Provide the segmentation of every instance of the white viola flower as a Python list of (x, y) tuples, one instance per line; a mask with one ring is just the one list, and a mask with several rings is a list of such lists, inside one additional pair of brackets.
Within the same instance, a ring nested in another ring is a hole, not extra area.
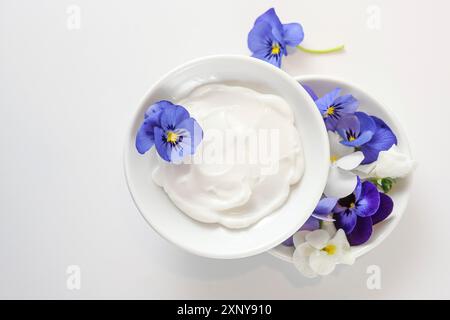
[(306, 277), (313, 278), (319, 275), (329, 275), (334, 269), (337, 264), (346, 264), (350, 265), (354, 263), (355, 259), (351, 252), (349, 243), (343, 230), (340, 228), (332, 238), (326, 230), (320, 229), (311, 232), (307, 231), (299, 231), (294, 236), (295, 250), (293, 256), (293, 262), (297, 269)]
[(341, 137), (337, 133), (329, 131), (328, 134), (330, 146), (330, 168), (324, 193), (327, 197), (342, 198), (352, 193), (357, 184), (357, 175), (351, 171), (360, 165), (364, 158), (363, 152), (359, 151), (355, 152), (354, 148), (346, 146), (340, 143)]
[(408, 155), (402, 153), (397, 145), (393, 145), (389, 150), (380, 152), (377, 161), (367, 165), (362, 165), (358, 166), (355, 170), (359, 175), (365, 178), (401, 178), (406, 176), (414, 169), (415, 165), (415, 161), (411, 159)]
[(334, 221), (327, 221), (323, 220), (325, 221), (321, 221), (320, 226), (320, 228), (328, 232), (330, 236), (331, 237), (332, 237), (336, 234), (337, 230), (335, 226)]

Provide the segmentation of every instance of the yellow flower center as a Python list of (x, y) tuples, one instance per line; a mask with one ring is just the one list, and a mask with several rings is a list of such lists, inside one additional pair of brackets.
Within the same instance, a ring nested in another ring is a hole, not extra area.
[(331, 244), (328, 244), (327, 246), (322, 249), (322, 251), (325, 251), (328, 255), (332, 255), (336, 253), (336, 249), (337, 249), (335, 245)]
[(271, 54), (276, 55), (280, 53), (280, 47), (278, 43), (274, 43), (272, 46)]
[(350, 203), (350, 204), (349, 208), (352, 209), (355, 207), (355, 203), (354, 202)]
[(333, 163), (337, 161), (337, 156), (335, 155), (331, 155), (330, 157), (330, 161)]
[(167, 134), (167, 142), (173, 143), (177, 142), (178, 138), (178, 134), (172, 131), (168, 131)]
[(348, 140), (350, 141), (354, 141), (356, 138), (354, 136), (350, 136)]
[(329, 106), (331, 107), (328, 107), (326, 111), (326, 115), (329, 116), (333, 115), (335, 112), (335, 107), (333, 106)]

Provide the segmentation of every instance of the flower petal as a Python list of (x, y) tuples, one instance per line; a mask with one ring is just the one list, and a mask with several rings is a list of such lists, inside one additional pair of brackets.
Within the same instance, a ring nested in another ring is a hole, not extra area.
[(353, 115), (357, 108), (359, 103), (353, 96), (349, 95), (343, 96), (338, 96), (332, 104), (334, 110), (332, 114), (325, 113), (323, 114), (325, 123), (328, 131), (335, 131), (340, 120), (346, 117)]
[(365, 158), (362, 164), (367, 164), (376, 161), (378, 157), (380, 151), (388, 150), (395, 144), (397, 144), (397, 139), (395, 135), (389, 127), (380, 119), (376, 117), (372, 116), (373, 119), (376, 124), (377, 128), (373, 136), (370, 141), (365, 144), (361, 146), (361, 150), (364, 154)]
[(348, 141), (347, 132), (351, 131), (352, 132), (357, 136), (360, 132), (360, 123), (356, 115), (348, 115), (346, 116), (341, 118), (337, 124), (336, 126), (336, 130), (343, 139), (344, 140), (340, 142), (343, 144), (346, 142), (350, 142), (352, 141)]
[(357, 109), (359, 105), (359, 101), (349, 94), (337, 97), (334, 103), (335, 105), (336, 106), (340, 108), (339, 111), (341, 113), (345, 113), (349, 114), (354, 113)]
[(378, 157), (380, 150), (373, 148), (369, 145), (363, 145), (365, 146), (361, 146), (360, 150), (362, 151), (365, 157), (362, 163), (363, 165), (365, 164), (369, 164), (376, 161)]
[(199, 124), (194, 118), (189, 118), (184, 120), (178, 124), (177, 128), (181, 133), (183, 137), (183, 141), (181, 143), (184, 147), (186, 153), (193, 154), (199, 144), (203, 138), (203, 131)]
[(359, 176), (357, 176), (357, 184), (354, 190), (355, 199), (359, 199), (361, 194), (362, 186), (361, 180)]
[(344, 156), (351, 154), (355, 152), (353, 147), (349, 147), (342, 144), (340, 142), (342, 139), (339, 134), (336, 133), (331, 131), (328, 131), (328, 137), (330, 145), (330, 157), (335, 159), (339, 159)]
[(251, 30), (248, 35), (247, 41), (248, 47), (253, 54), (259, 53), (258, 54), (257, 58), (266, 56), (270, 52), (273, 41), (272, 28), (270, 24), (265, 22), (260, 22), (262, 23), (255, 24)]
[(194, 118), (189, 118), (182, 121), (174, 131), (179, 135), (179, 140), (174, 146), (169, 143), (166, 144), (167, 152), (171, 162), (179, 163), (186, 157), (195, 153), (196, 150), (203, 137), (203, 132), (201, 128), (198, 124)]
[(301, 230), (297, 232), (293, 235), (293, 242), (296, 247), (297, 247), (306, 242), (305, 238), (308, 233), (311, 231)]
[(346, 211), (338, 214), (334, 214), (335, 222), (335, 227), (338, 229), (343, 229), (347, 235), (348, 234), (351, 233), (355, 227), (357, 222), (358, 217), (354, 212), (350, 211)]
[(336, 129), (337, 124), (339, 120), (335, 118), (327, 116), (323, 118), (325, 119), (324, 120), (327, 131), (335, 131)]
[(165, 130), (172, 130), (176, 128), (177, 128), (178, 124), (182, 122), (184, 120), (189, 118), (190, 117), (189, 113), (184, 107), (177, 105), (171, 105), (173, 106), (168, 106), (164, 108), (161, 112), (160, 119), (161, 127)]
[(307, 92), (314, 101), (318, 99), (318, 97), (312, 89), (312, 88), (307, 85), (303, 84), (301, 84), (302, 86)]
[(364, 154), (360, 151), (358, 151), (343, 157), (337, 160), (335, 164), (338, 167), (344, 170), (348, 170), (349, 171), (354, 169), (362, 162), (364, 158)]
[(380, 204), (380, 194), (376, 186), (372, 182), (366, 181), (362, 183), (361, 195), (357, 200), (355, 211), (358, 216), (363, 217), (368, 217), (372, 215), (377, 211)]
[(337, 230), (334, 236), (330, 241), (330, 243), (334, 244), (346, 250), (350, 249), (350, 245), (349, 244), (345, 233), (343, 229), (338, 229), (340, 230)]
[(265, 61), (279, 68), (281, 67), (282, 59), (282, 54), (278, 54), (274, 55), (269, 53), (266, 51), (258, 51), (253, 54), (252, 57)]
[(308, 219), (300, 229), (300, 230), (304, 230), (313, 231), (320, 228), (320, 223), (319, 219), (313, 216), (310, 216)]
[(320, 249), (324, 248), (330, 239), (330, 236), (327, 231), (320, 229), (314, 231), (307, 234), (306, 233), (305, 239), (311, 246), (315, 248), (320, 250)]
[(355, 262), (355, 258), (351, 251), (350, 245), (347, 239), (347, 237), (345, 233), (342, 229), (339, 229), (336, 233), (332, 240), (331, 239), (330, 244), (334, 244), (338, 249), (337, 250), (339, 251), (338, 256), (338, 262), (344, 264), (351, 265)]
[(309, 261), (310, 255), (316, 250), (307, 243), (305, 243), (296, 248), (293, 255), (293, 260), (294, 266), (298, 269), (300, 273), (306, 277), (310, 278), (314, 278), (318, 275), (310, 268)]
[(367, 114), (363, 112), (355, 112), (355, 115), (358, 119), (360, 123), (360, 132), (370, 132), (373, 134), (376, 130), (377, 129), (376, 124), (372, 118), (372, 117)]
[(357, 177), (353, 172), (343, 170), (335, 166), (330, 166), (329, 172), (326, 186), (324, 190), (324, 193), (327, 197), (342, 198), (352, 193), (357, 185)]
[(135, 145), (139, 153), (143, 154), (149, 150), (154, 144), (154, 126), (160, 126), (160, 116), (163, 109), (168, 106), (172, 106), (173, 104), (166, 100), (161, 100), (149, 106), (144, 115), (144, 120), (139, 129), (136, 135)]
[(327, 275), (331, 273), (335, 268), (336, 264), (336, 257), (333, 255), (329, 255), (324, 251), (315, 251), (313, 252), (312, 252), (309, 258), (309, 263), (310, 267), (313, 271), (319, 275)]
[(151, 105), (147, 110), (144, 115), (145, 119), (149, 119), (156, 122), (159, 122), (159, 116), (161, 111), (165, 108), (174, 105), (169, 101), (165, 100), (161, 100)]
[(335, 206), (337, 202), (337, 198), (326, 197), (326, 198), (321, 199), (317, 205), (314, 211), (314, 214), (320, 216), (325, 216), (329, 215)]
[(374, 225), (384, 220), (392, 213), (394, 205), (393, 200), (387, 195), (383, 193), (379, 193), (380, 199), (380, 204), (378, 209), (376, 213), (375, 214), (371, 216), (373, 225)]
[(155, 145), (157, 151), (160, 157), (166, 161), (170, 162), (171, 160), (171, 155), (172, 151), (171, 144), (166, 142), (165, 139), (165, 135), (164, 131), (160, 128), (159, 127), (155, 127), (154, 129)]
[(283, 240), (282, 245), (290, 247), (293, 247), (294, 246), (293, 237), (292, 235), (291, 237), (290, 237), (284, 241)]
[(355, 173), (363, 179), (374, 177), (374, 171), (376, 164), (376, 162), (373, 162), (373, 163), (365, 165), (360, 165), (356, 168), (354, 169)]
[(355, 263), (356, 259), (354, 255), (350, 250), (349, 252), (347, 252), (343, 255), (340, 258), (339, 263), (347, 265), (353, 265)]
[(332, 215), (321, 216), (321, 215), (312, 214), (312, 218), (313, 217), (319, 220), (320, 221), (324, 221), (333, 222), (336, 220), (330, 216)]
[(358, 147), (364, 144), (370, 140), (372, 138), (373, 134), (372, 132), (366, 131), (364, 132), (362, 132), (357, 139), (350, 141), (345, 140), (341, 142), (341, 143), (345, 145), (354, 147)]
[[(347, 116), (341, 119), (337, 125), (340, 135), (345, 139), (341, 143), (348, 146), (358, 147), (363, 145), (373, 138), (373, 136), (376, 129), (375, 123), (370, 116), (365, 113), (361, 112), (355, 112), (354, 116), (357, 120), (351, 116)], [(347, 139), (346, 134), (349, 130), (355, 133), (355, 139), (351, 141)]]
[(370, 173), (372, 173), (374, 177), (380, 178), (384, 178), (388, 177), (393, 178), (399, 178), (407, 176), (411, 172), (415, 165), (415, 161), (405, 154), (400, 151), (397, 145), (393, 145), (389, 150), (380, 152), (377, 160), (374, 164), (374, 170)]
[(282, 26), (281, 22), (278, 17), (276, 13), (274, 8), (271, 8), (269, 9), (258, 17), (255, 21), (255, 25), (256, 24), (262, 21), (270, 23), (272, 25), (279, 25), (280, 27)]
[(302, 42), (304, 38), (304, 34), (302, 26), (298, 23), (290, 23), (288, 24), (283, 24), (283, 39), (286, 45), (294, 47), (298, 45)]
[(274, 8), (270, 8), (256, 19), (255, 24), (256, 25), (262, 22), (267, 23), (271, 26), (271, 30), (272, 34), (276, 37), (278, 41), (282, 41), (283, 39), (282, 34), (283, 36), (283, 26), (279, 18), (276, 13)]
[(362, 244), (366, 242), (370, 239), (372, 232), (372, 221), (371, 217), (358, 217), (357, 222), (352, 232), (351, 233), (347, 233), (347, 239), (352, 247), (353, 246), (354, 246)]
[(341, 90), (340, 88), (335, 89), (316, 100), (316, 104), (322, 114), (326, 112), (329, 107), (333, 104), (335, 100), (339, 95)]
[(135, 144), (136, 148), (140, 154), (143, 154), (149, 150), (154, 144), (154, 126), (150, 125), (148, 121), (144, 121), (138, 131), (136, 137)]
[(334, 222), (327, 221), (323, 221), (321, 224), (321, 229), (325, 230), (326, 231), (331, 235), (329, 236), (333, 236), (335, 235), (337, 230), (335, 226)]

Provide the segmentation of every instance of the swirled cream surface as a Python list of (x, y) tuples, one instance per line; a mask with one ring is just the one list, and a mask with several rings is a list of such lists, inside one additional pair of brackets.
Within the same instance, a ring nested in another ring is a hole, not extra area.
[(196, 88), (185, 97), (175, 103), (184, 106), (203, 128), (204, 137), (195, 154), (179, 164), (168, 163), (160, 159), (152, 175), (154, 182), (162, 187), (177, 207), (192, 218), (205, 223), (218, 223), (229, 228), (245, 228), (255, 223), (281, 206), (288, 198), (291, 186), (299, 182), (303, 173), (304, 165), (301, 141), (294, 123), (293, 111), (284, 99), (275, 95), (261, 93), (246, 87), (217, 84), (207, 84)]

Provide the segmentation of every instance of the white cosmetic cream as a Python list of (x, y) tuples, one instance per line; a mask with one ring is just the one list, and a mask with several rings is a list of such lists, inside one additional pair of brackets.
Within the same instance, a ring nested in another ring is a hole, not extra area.
[(195, 220), (208, 223), (218, 223), (229, 228), (244, 228), (253, 224), (283, 205), (289, 195), (291, 186), (298, 182), (303, 174), (304, 162), (300, 138), (294, 123), (293, 111), (283, 98), (275, 95), (263, 94), (245, 87), (216, 84), (207, 84), (194, 89), (184, 98), (173, 103), (184, 106), (203, 128), (204, 137), (194, 156), (178, 164), (172, 164), (160, 159), (153, 173), (153, 181), (162, 187), (177, 207)]

